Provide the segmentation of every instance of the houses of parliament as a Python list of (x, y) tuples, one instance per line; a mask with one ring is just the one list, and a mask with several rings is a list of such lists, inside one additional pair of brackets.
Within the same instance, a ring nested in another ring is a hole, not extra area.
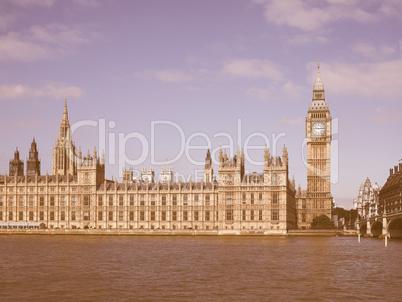
[(240, 148), (232, 158), (220, 149), (219, 154), (218, 182), (215, 178), (210, 151), (206, 153), (203, 179), (199, 182), (173, 182), (173, 170), (161, 170), (159, 180), (155, 180), (154, 170), (142, 170), (141, 179), (133, 180), (133, 170), (124, 170), (122, 182), (105, 179), (105, 156), (94, 149), (92, 153), (82, 154), (81, 149), (77, 150), (72, 139), (66, 101), (57, 140), (53, 150), (51, 174), (41, 175), (37, 144), (34, 139), (31, 144), (25, 170), (17, 149), (14, 154), (14, 159), (10, 160), (8, 174), (0, 175), (0, 228), (98, 229), (153, 230), (193, 230), (240, 234), (245, 233), (284, 234), (290, 229), (302, 229), (309, 228), (314, 217), (324, 214), (331, 217), (330, 159), (331, 133), (331, 118), (329, 108), (325, 101), (324, 87), (320, 77), (320, 70), (318, 65), (317, 78), (313, 88), (313, 97), (306, 116), (307, 163), (307, 189), (303, 190), (295, 185), (295, 180), (289, 180), (289, 155), (285, 146), (282, 151), (282, 156), (272, 156), (269, 149), (265, 148), (263, 173), (245, 174), (245, 155)]

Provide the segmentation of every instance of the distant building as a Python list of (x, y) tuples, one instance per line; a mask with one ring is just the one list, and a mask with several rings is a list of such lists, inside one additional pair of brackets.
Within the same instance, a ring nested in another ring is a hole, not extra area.
[(296, 195), (298, 223), (299, 228), (307, 229), (311, 227), (311, 223), (316, 216), (325, 215), (331, 218), (331, 214), (332, 202), (330, 173), (331, 161), (332, 122), (330, 111), (325, 99), (324, 85), (321, 80), (320, 75), (320, 69), (318, 64), (318, 69), (316, 81), (313, 87), (313, 95), (312, 102), (308, 109), (306, 120), (307, 163), (307, 190), (303, 190), (299, 189)]
[(14, 159), (9, 161), (9, 175), (12, 176), (23, 176), (24, 174), (24, 164), (21, 160), (20, 161), (18, 148), (16, 148), (16, 150), (14, 153)]
[(324, 87), (321, 81), (319, 67), (313, 91), (313, 97), (306, 116), (307, 165), (307, 190), (295, 189), (295, 179), (289, 180), (289, 158), (287, 147), (283, 147), (282, 156), (272, 155), (267, 147), (264, 152), (264, 165), (262, 173), (245, 173), (245, 153), (240, 147), (235, 154), (228, 154), (223, 149), (219, 150), (218, 182), (214, 176), (210, 150), (206, 154), (203, 178), (200, 182), (174, 182), (172, 169), (162, 169), (159, 178), (155, 178), (154, 169), (142, 169), (140, 179), (133, 179), (133, 169), (123, 169), (123, 182), (105, 179), (105, 158), (103, 152), (100, 157), (95, 149), (84, 157), (80, 148), (77, 155), (75, 144), (71, 136), (66, 99), (58, 136), (53, 149), (51, 175), (41, 175), (37, 146), (35, 140), (31, 143), (27, 167), (27, 173), (23, 176), (23, 162), (19, 160), (18, 149), (14, 155), (14, 160), (10, 161), (10, 175), (0, 175), (0, 222), (8, 226), (13, 224), (34, 223), (50, 228), (145, 229), (150, 230), (160, 229), (167, 230), (187, 229), (200, 230), (218, 230), (224, 233), (268, 233), (285, 234), (289, 229), (302, 228), (310, 228), (312, 220), (318, 215), (331, 215), (330, 149), (332, 137), (331, 130), (332, 118), (325, 100)]
[(27, 172), (25, 172), (29, 175), (40, 175), (40, 161), (38, 157), (38, 154), (37, 145), (35, 141), (35, 139), (34, 138), (31, 144), (31, 148), (29, 151), (29, 157), (27, 160)]
[(368, 177), (365, 182), (360, 185), (358, 196), (353, 202), (354, 209), (356, 209), (358, 214), (361, 218), (366, 219), (378, 216), (379, 212), (378, 213), (379, 205), (379, 193), (381, 188), (378, 185), (376, 181), (373, 187), (371, 184), (371, 182)]
[(379, 210), (380, 214), (387, 214), (387, 215), (400, 212), (402, 209), (402, 163), (398, 163), (400, 165), (390, 169), (390, 174), (386, 182), (380, 191), (379, 196)]

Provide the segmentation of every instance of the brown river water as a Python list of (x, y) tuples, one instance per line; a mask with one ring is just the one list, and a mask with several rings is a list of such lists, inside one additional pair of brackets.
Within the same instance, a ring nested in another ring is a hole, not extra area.
[(402, 240), (390, 240), (386, 249), (383, 240), (363, 238), (359, 244), (356, 237), (164, 237), (49, 236), (0, 235), (0, 301), (402, 301)]

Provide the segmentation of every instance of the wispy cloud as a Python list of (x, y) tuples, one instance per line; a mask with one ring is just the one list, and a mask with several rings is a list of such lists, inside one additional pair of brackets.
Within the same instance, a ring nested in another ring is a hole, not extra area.
[(56, 99), (61, 99), (65, 97), (74, 98), (79, 98), (83, 96), (84, 92), (82, 89), (76, 86), (69, 86), (63, 83), (51, 83), (41, 87), (32, 87), (25, 85), (20, 84), (12, 85), (4, 85), (0, 86), (0, 100), (12, 99), (16, 99), (30, 97), (48, 97)]
[(287, 26), (299, 29), (303, 31), (316, 31), (320, 30), (328, 24), (334, 22), (341, 20), (351, 20), (356, 22), (363, 23), (374, 21), (381, 17), (394, 15), (399, 17), (402, 12), (402, 8), (401, 1), (393, 0), (374, 1), (356, 0), (331, 0), (317, 1), (295, 0), (255, 0), (255, 2), (264, 5), (264, 14), (266, 21), (275, 25), (283, 26)]
[(354, 46), (353, 50), (354, 52), (359, 54), (365, 57), (365, 58), (377, 60), (380, 59), (388, 58), (397, 53), (397, 49), (398, 48), (385, 45), (377, 47), (368, 43), (358, 43)]
[(279, 119), (279, 123), (284, 126), (299, 126), (303, 125), (303, 120), (301, 118), (295, 119), (288, 118), (284, 117), (282, 117)]
[(268, 88), (260, 88), (254, 87), (247, 90), (247, 94), (253, 97), (261, 100), (272, 101), (276, 101), (280, 100), (281, 101), (286, 100), (295, 99), (302, 94), (305, 93), (306, 88), (295, 84), (289, 81), (282, 83), (275, 83), (271, 84)]
[(375, 112), (375, 113), (371, 115), (368, 119), (373, 122), (380, 124), (385, 125), (393, 124), (401, 121), (402, 117), (402, 113), (399, 111), (389, 111), (377, 110), (378, 109), (377, 107)]
[(35, 7), (33, 6), (45, 7), (49, 8), (55, 4), (56, 0), (7, 0), (5, 1), (16, 6), (22, 7), (24, 8)]
[(52, 58), (75, 52), (79, 46), (90, 44), (94, 40), (100, 37), (98, 33), (91, 31), (88, 27), (83, 25), (73, 26), (69, 26), (57, 24), (50, 24), (46, 26), (35, 25), (22, 32), (10, 32), (0, 37), (0, 60), (10, 60), (27, 62)]
[[(330, 87), (325, 87), (331, 90), (331, 94), (335, 95), (350, 96), (360, 96), (368, 98), (383, 98), (399, 100), (402, 93), (402, 87), (399, 80), (402, 79), (402, 59), (388, 60), (380, 62), (354, 63), (337, 62), (325, 63), (321, 63), (322, 77), (324, 84), (329, 82)], [(316, 63), (309, 63), (306, 67), (310, 70), (309, 81), (315, 77), (316, 71)]]
[(268, 60), (246, 59), (236, 59), (225, 62), (221, 70), (221, 74), (235, 77), (250, 78), (263, 78), (280, 81), (284, 79), (280, 66), (273, 62)]
[(149, 79), (155, 79), (163, 82), (172, 83), (179, 83), (191, 81), (194, 79), (194, 76), (189, 73), (176, 69), (171, 69), (169, 70), (150, 70), (136, 73), (135, 75), (140, 78)]
[(5, 15), (0, 15), (0, 30), (3, 30), (7, 28), (17, 19), (15, 14), (7, 14)]
[[(55, 4), (57, 0), (2, 0), (4, 1), (9, 3), (9, 4), (23, 8), (31, 8), (37, 6), (37, 7), (50, 8)], [(97, 0), (71, 0), (71, 4), (89, 7), (96, 7), (101, 5), (101, 2)], [(68, 1), (63, 1), (66, 2)]]

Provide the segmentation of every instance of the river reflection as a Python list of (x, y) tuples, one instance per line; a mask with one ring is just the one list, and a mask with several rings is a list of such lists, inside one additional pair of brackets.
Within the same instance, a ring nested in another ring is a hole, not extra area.
[(338, 301), (343, 300), (364, 301), (369, 300), (400, 301), (402, 274), (402, 240), (390, 240), (386, 249), (382, 240), (363, 238), (360, 245), (355, 237), (291, 237), (287, 238), (255, 237), (124, 237), (80, 236), (18, 236), (0, 236), (0, 297), (1, 301), (153, 301), (313, 301)]

